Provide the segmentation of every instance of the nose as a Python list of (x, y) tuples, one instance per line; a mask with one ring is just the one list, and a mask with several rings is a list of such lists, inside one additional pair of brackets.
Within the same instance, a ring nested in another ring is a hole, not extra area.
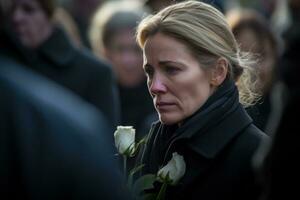
[(155, 76), (154, 74), (152, 81), (151, 79), (149, 89), (152, 95), (154, 95), (161, 94), (167, 92), (167, 88), (163, 80), (163, 76), (162, 78), (160, 75), (156, 74)]

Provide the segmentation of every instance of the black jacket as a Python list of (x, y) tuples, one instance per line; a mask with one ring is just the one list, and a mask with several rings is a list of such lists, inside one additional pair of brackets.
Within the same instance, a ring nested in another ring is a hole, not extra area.
[[(235, 85), (230, 81), (226, 81), (208, 100), (197, 112), (183, 123), (180, 127), (163, 125), (159, 122), (155, 124), (149, 134), (149, 139), (144, 151), (141, 161), (145, 166), (142, 174), (152, 173), (156, 174), (159, 169), (168, 163), (172, 156), (172, 153), (176, 152), (184, 157), (186, 165), (186, 173), (176, 186), (168, 186), (166, 197), (168, 199), (190, 199), (213, 200), (233, 200), (248, 199), (254, 200), (258, 194), (258, 189), (255, 183), (255, 176), (252, 169), (252, 157), (263, 138), (268, 137), (252, 124), (252, 121), (238, 101), (238, 92)], [(155, 183), (156, 192), (160, 186), (160, 183)]]

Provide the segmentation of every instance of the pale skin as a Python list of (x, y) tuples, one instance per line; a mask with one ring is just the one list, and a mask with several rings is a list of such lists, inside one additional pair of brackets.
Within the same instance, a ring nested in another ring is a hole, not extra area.
[(159, 118), (162, 123), (169, 125), (176, 124), (180, 125), (182, 121), (196, 112), (207, 100), (224, 80), (226, 76), (228, 69), (227, 61), (223, 58), (219, 58), (216, 62), (215, 66), (209, 70), (205, 70), (187, 47), (181, 42), (171, 37), (160, 33), (154, 35), (147, 38), (143, 49), (144, 65), (144, 69), (147, 76), (147, 80), (149, 91), (153, 99), (154, 105), (159, 115)]

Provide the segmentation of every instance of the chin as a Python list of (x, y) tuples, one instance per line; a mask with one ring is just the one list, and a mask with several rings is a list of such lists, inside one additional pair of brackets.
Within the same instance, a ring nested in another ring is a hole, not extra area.
[(178, 119), (178, 118), (163, 116), (159, 115), (159, 119), (162, 124), (168, 125), (172, 125), (180, 123), (182, 120)]

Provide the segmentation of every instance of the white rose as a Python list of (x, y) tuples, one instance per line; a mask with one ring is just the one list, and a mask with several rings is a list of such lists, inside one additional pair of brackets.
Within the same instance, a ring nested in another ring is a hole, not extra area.
[[(183, 156), (180, 155), (176, 152), (172, 154), (172, 158), (168, 163), (168, 164), (159, 170), (157, 174), (160, 181), (170, 181), (171, 186), (172, 185), (174, 185), (180, 180), (178, 179), (182, 178), (185, 173), (186, 167), (186, 165)], [(168, 178), (167, 180), (167, 176), (168, 174)]]
[(117, 130), (114, 133), (115, 145), (117, 148), (119, 153), (123, 155), (131, 156), (134, 154), (135, 148), (135, 129), (131, 126), (117, 126)]

